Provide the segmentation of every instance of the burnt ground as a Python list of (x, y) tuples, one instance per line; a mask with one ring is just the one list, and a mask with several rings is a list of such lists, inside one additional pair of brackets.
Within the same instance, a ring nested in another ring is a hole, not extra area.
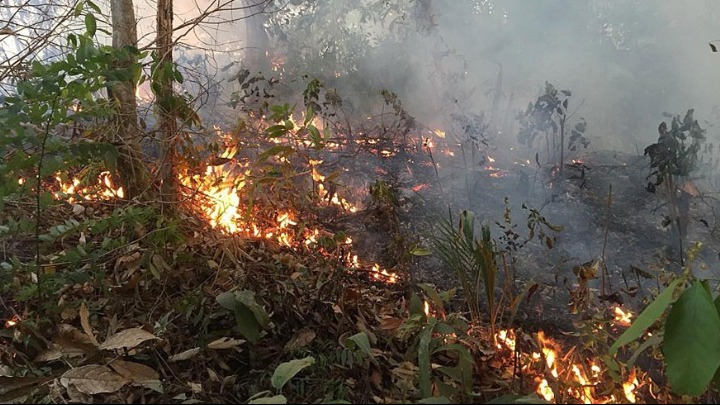
[[(579, 280), (573, 271), (578, 265), (603, 258), (603, 245), (607, 274), (606, 291), (612, 300), (636, 310), (642, 307), (643, 300), (660, 287), (663, 273), (681, 271), (679, 244), (673, 226), (663, 226), (663, 216), (668, 210), (660, 196), (646, 191), (649, 162), (646, 157), (612, 151), (587, 153), (581, 164), (566, 164), (562, 180), (554, 167), (505, 161), (494, 163), (491, 168), (482, 157), (480, 163), (470, 166), (451, 161), (433, 162), (416, 156), (375, 162), (376, 168), (367, 175), (366, 184), (373, 178), (382, 178), (398, 187), (401, 206), (399, 213), (402, 231), (408, 244), (431, 247), (428, 237), (436, 219), (468, 208), (477, 214), (476, 226), (483, 222), (493, 224), (493, 237), (501, 236), (501, 229), (495, 224), (503, 219), (505, 197), (509, 198), (512, 220), (518, 233), (527, 237), (527, 212), (521, 205), (537, 209), (551, 224), (563, 226), (563, 231), (554, 234), (556, 239), (551, 250), (535, 239), (511, 255), (515, 260), (514, 288), (516, 293), (529, 284), (538, 283), (537, 291), (520, 308), (518, 318), (522, 323), (571, 329), (574, 318), (569, 311), (571, 292), (577, 290)], [(719, 269), (718, 242), (713, 232), (717, 222), (714, 213), (718, 201), (709, 193), (709, 181), (694, 179), (700, 194), (690, 199), (690, 212), (684, 250), (693, 242), (703, 242), (703, 248), (693, 266), (699, 276), (717, 275), (717, 270), (699, 270), (703, 262), (711, 269)], [(364, 224), (357, 231), (363, 235), (356, 246), (363, 256), (391, 266), (396, 262), (388, 246), (391, 236), (387, 224), (369, 210), (357, 219)], [(410, 283), (431, 283), (445, 289), (457, 286), (455, 278), (435, 256), (413, 257), (409, 270)], [(596, 296), (600, 294), (601, 280), (599, 276), (588, 282), (589, 288)], [(612, 185), (612, 201), (608, 212), (607, 197)], [(428, 185), (417, 193), (411, 189), (419, 184)]]

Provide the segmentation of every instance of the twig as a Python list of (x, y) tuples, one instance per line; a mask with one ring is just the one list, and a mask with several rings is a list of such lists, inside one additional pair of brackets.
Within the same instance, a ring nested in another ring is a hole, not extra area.
[(53, 100), (51, 107), (50, 113), (47, 119), (42, 141), (40, 147), (38, 165), (38, 171), (36, 179), (36, 212), (35, 235), (36, 258), (35, 263), (37, 274), (38, 309), (42, 306), (42, 281), (41, 254), (40, 226), (41, 220), (42, 175), (42, 171), (45, 154), (46, 146), (57, 102), (58, 96), (56, 95)]
[(602, 251), (601, 256), (602, 266), (601, 289), (601, 295), (604, 296), (606, 295), (606, 281), (607, 267), (605, 257), (606, 248), (609, 229), (610, 216), (611, 212), (612, 192), (612, 182), (609, 186), (609, 191), (607, 199), (607, 212), (606, 217), (604, 234)]

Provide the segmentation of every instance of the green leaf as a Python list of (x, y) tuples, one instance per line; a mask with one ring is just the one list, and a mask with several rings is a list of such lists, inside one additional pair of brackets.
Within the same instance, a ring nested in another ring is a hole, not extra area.
[(102, 12), (99, 6), (98, 6), (93, 2), (89, 0), (86, 0), (85, 3), (96, 12), (98, 13), (102, 13)]
[(280, 155), (286, 157), (295, 152), (292, 146), (282, 145), (277, 145), (272, 147), (266, 151), (260, 154), (257, 159), (261, 162), (274, 155)]
[(253, 343), (257, 343), (261, 336), (260, 331), (268, 325), (269, 321), (269, 317), (264, 309), (255, 301), (254, 292), (246, 290), (241, 292), (228, 292), (217, 295), (216, 300), (220, 306), (233, 312), (236, 319), (236, 330)]
[(247, 403), (249, 404), (287, 404), (287, 398), (285, 398), (285, 395), (276, 395), (272, 397), (263, 397), (252, 399)]
[(411, 248), (410, 254), (414, 255), (415, 256), (427, 256), (432, 254), (431, 250), (428, 249), (423, 247), (416, 247), (412, 249)]
[(610, 355), (612, 356), (616, 354), (620, 347), (635, 340), (641, 336), (645, 331), (649, 327), (663, 314), (672, 301), (674, 293), (683, 280), (681, 279), (676, 279), (651, 303), (640, 313), (635, 321), (618, 339), (610, 348)]
[(432, 303), (433, 307), (437, 309), (441, 313), (445, 314), (444, 304), (442, 299), (438, 293), (435, 286), (430, 284), (422, 283), (418, 285), (428, 297)]
[(97, 24), (96, 19), (93, 14), (88, 13), (85, 17), (85, 24), (87, 32), (87, 34), (91, 37), (95, 35), (97, 28)]
[(248, 401), (248, 404), (286, 404), (287, 400), (285, 396), (283, 395), (275, 395), (277, 396), (267, 397), (262, 397)]
[(345, 340), (345, 344), (350, 347), (355, 346), (359, 347), (368, 357), (373, 358), (373, 354), (371, 350), (371, 346), (367, 334), (364, 332), (361, 332), (349, 337)]
[(314, 364), (315, 360), (311, 355), (302, 359), (297, 359), (282, 363), (276, 368), (271, 379), (271, 383), (273, 387), (279, 390), (293, 377), (305, 368)]
[(430, 397), (431, 393), (431, 385), (430, 374), (431, 370), (430, 357), (430, 351), (429, 346), (431, 341), (432, 335), (436, 321), (434, 318), (430, 318), (427, 325), (420, 334), (419, 339), (418, 352), (419, 382), (422, 397)]
[(684, 395), (699, 395), (706, 391), (720, 364), (720, 319), (710, 294), (698, 280), (675, 303), (668, 316), (665, 326), (663, 349), (666, 358), (668, 379), (673, 392)]
[(268, 315), (264, 308), (256, 302), (255, 297), (255, 292), (248, 290), (243, 290), (243, 291), (235, 293), (238, 301), (249, 309), (253, 314), (255, 318), (262, 327), (265, 327), (269, 324), (270, 320)]

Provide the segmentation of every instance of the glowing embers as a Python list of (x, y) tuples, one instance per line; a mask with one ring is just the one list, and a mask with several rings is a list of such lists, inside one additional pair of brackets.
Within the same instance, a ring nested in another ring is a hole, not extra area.
[(358, 207), (355, 205), (349, 202), (344, 198), (338, 196), (337, 192), (331, 192), (326, 189), (323, 183), (319, 183), (317, 187), (318, 196), (320, 200), (330, 205), (338, 206), (347, 211), (354, 213), (358, 212)]
[(636, 374), (636, 370), (633, 368), (627, 381), (623, 383), (623, 388), (624, 394), (627, 400), (631, 403), (636, 403), (637, 399), (635, 394), (635, 390), (639, 387), (639, 383)]
[[(504, 353), (503, 356), (510, 352), (517, 356), (521, 370), (533, 378), (535, 384), (535, 392), (545, 400), (549, 402), (561, 401), (566, 402), (597, 403), (637, 402), (637, 390), (642, 385), (635, 369), (631, 369), (629, 375), (623, 378), (622, 387), (615, 386), (622, 391), (613, 394), (609, 393), (612, 388), (606, 385), (611, 381), (605, 373), (599, 362), (582, 356), (575, 346), (565, 351), (560, 344), (547, 336), (541, 331), (537, 333), (536, 338), (538, 350), (529, 352), (521, 350), (516, 351), (517, 343), (516, 332), (512, 329), (498, 330), (494, 337), (494, 344), (499, 353)], [(530, 342), (529, 336), (525, 335), (523, 342)]]
[[(375, 263), (369, 270), (372, 279), (383, 282), (389, 284), (394, 284), (398, 282), (398, 277), (397, 273), (392, 273), (387, 270), (382, 268), (379, 264)], [(358, 260), (358, 256), (355, 254), (348, 254), (346, 260), (349, 267), (356, 269), (366, 269), (370, 266), (363, 264)]]
[(630, 311), (624, 311), (621, 307), (617, 306), (613, 309), (614, 313), (614, 323), (618, 325), (627, 327), (631, 325), (632, 321), (631, 319), (633, 315)]
[(88, 201), (99, 200), (112, 200), (118, 198), (124, 198), (125, 194), (122, 186), (116, 186), (109, 171), (103, 171), (97, 176), (97, 180), (94, 184), (84, 185), (80, 179), (76, 177), (69, 181), (64, 180), (59, 173), (54, 177), (60, 190), (53, 193), (55, 199), (61, 199), (67, 196), (67, 201), (72, 203), (78, 201), (76, 196)]

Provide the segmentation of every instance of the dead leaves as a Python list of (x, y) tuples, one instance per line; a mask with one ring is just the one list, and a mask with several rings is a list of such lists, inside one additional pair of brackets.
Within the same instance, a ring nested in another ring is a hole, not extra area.
[(102, 345), (98, 347), (102, 350), (125, 349), (131, 349), (146, 341), (159, 339), (154, 335), (140, 328), (133, 328), (127, 329), (110, 336)]
[(88, 365), (69, 370), (63, 374), (59, 382), (67, 389), (71, 384), (79, 391), (85, 394), (91, 395), (115, 392), (131, 381), (115, 372), (106, 366), (96, 365)]

